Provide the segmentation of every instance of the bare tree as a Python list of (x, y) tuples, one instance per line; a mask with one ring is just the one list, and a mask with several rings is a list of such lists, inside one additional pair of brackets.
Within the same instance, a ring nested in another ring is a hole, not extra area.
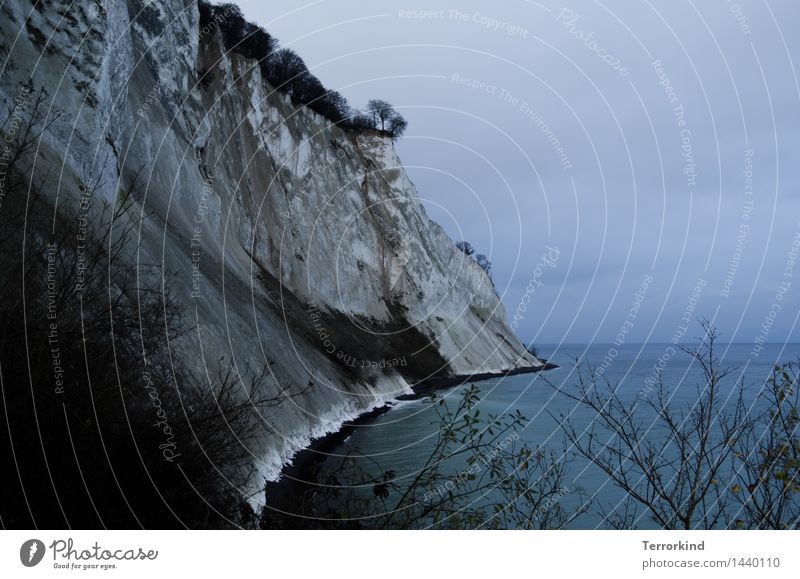
[(766, 405), (767, 411), (736, 440), (734, 479), (730, 489), (736, 508), (729, 519), (729, 526), (736, 528), (783, 529), (796, 529), (800, 524), (800, 415), (800, 393), (798, 389), (798, 364), (788, 364), (775, 368), (760, 395), (760, 402)]
[[(241, 10), (236, 5), (228, 3), (217, 5), (201, 0), (198, 5), (200, 18), (199, 25), (202, 30), (209, 31), (219, 29), (226, 50), (256, 60), (264, 78), (278, 91), (289, 94), (294, 104), (302, 104), (344, 129), (358, 132), (372, 128), (379, 130), (394, 139), (400, 138), (407, 128), (407, 121), (384, 100), (371, 100), (366, 114), (351, 111), (346, 99), (339, 92), (327, 89), (308, 69), (302, 58), (291, 49), (278, 47), (278, 41), (262, 28), (246, 20)], [(201, 86), (207, 88), (214, 77), (213, 68), (198, 71)]]
[(460, 241), (455, 244), (457, 248), (465, 254), (465, 255), (470, 256), (474, 255), (475, 251), (473, 247), (469, 242), (465, 241)]
[(374, 128), (372, 117), (368, 114), (356, 111), (351, 113), (349, 124), (350, 128), (357, 131), (362, 131)]
[(402, 136), (407, 128), (408, 124), (406, 120), (396, 112), (390, 119), (388, 125), (388, 133), (392, 139), (397, 139)]
[[(723, 387), (723, 382), (733, 372), (733, 368), (722, 367), (715, 351), (717, 332), (705, 321), (701, 321), (704, 334), (696, 348), (682, 348), (702, 370), (704, 381), (696, 386), (697, 399), (690, 409), (676, 409), (671, 401), (672, 391), (661, 380), (653, 392), (641, 391), (629, 401), (622, 397), (619, 384), (613, 384), (589, 368), (589, 373), (578, 367), (579, 384), (576, 392), (560, 391), (594, 413), (595, 418), (585, 429), (567, 418), (560, 423), (572, 448), (604, 472), (613, 483), (625, 492), (624, 505), (618, 505), (626, 515), (624, 525), (632, 524), (637, 505), (646, 508), (654, 522), (666, 529), (717, 528), (724, 522), (731, 497), (729, 486), (732, 474), (735, 443), (753, 422), (743, 401), (741, 383), (732, 390)], [(650, 423), (643, 418), (649, 414), (653, 417)]]
[(431, 402), (435, 417), (436, 437), (422, 465), (410, 479), (382, 467), (377, 461), (355, 450), (317, 473), (318, 481), (298, 493), (299, 517), (277, 517), (273, 511), (265, 510), (262, 522), (263, 527), (345, 527), (394, 529), (451, 528), (561, 528), (575, 515), (562, 506), (563, 497), (580, 493), (580, 489), (565, 487), (567, 461), (562, 453), (528, 446), (519, 434), (528, 420), (519, 412), (481, 418), (477, 406), (481, 391), (474, 385), (469, 385), (455, 402), (434, 397)]
[(200, 19), (199, 27), (208, 29), (219, 26), (221, 32), (225, 48), (256, 60), (263, 65), (268, 57), (277, 47), (277, 41), (262, 28), (246, 20), (241, 10), (237, 5), (230, 3), (215, 5), (201, 0), (198, 4)]
[(289, 48), (283, 48), (274, 52), (269, 59), (270, 80), (276, 88), (288, 94), (293, 98), (299, 97), (303, 91), (303, 85), (308, 82), (308, 69), (301, 57)]
[(385, 131), (388, 123), (394, 114), (394, 110), (388, 102), (380, 99), (372, 99), (367, 104), (367, 111), (371, 116), (373, 121), (373, 125), (377, 130)]
[(368, 102), (367, 107), (367, 113), (372, 119), (373, 128), (387, 134), (394, 139), (399, 138), (405, 131), (407, 127), (407, 122), (386, 100), (374, 99)]
[(0, 461), (15, 468), (0, 469), (0, 483), (6, 498), (0, 505), (0, 518), (6, 527), (221, 527), (242, 525), (246, 501), (241, 492), (254, 473), (247, 468), (255, 442), (265, 431), (262, 413), (307, 390), (292, 384), (267, 384), (267, 368), (237, 372), (221, 365), (203, 382), (169, 348), (187, 331), (181, 300), (170, 290), (172, 274), (156, 264), (141, 263), (136, 259), (133, 236), (143, 212), (134, 206), (144, 197), (140, 170), (124, 172), (114, 201), (99, 200), (108, 157), (95, 164), (86, 163), (74, 189), (66, 188), (56, 209), (41, 185), (49, 167), (32, 157), (38, 140), (52, 123), (41, 111), (48, 110), (44, 91), (32, 91), (23, 111), (14, 109), (15, 143), (5, 185), (11, 184), (0, 221), (0, 373)]

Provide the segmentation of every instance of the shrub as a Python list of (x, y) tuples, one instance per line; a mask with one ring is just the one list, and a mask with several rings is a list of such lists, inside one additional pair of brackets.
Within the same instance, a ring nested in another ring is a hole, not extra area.
[(563, 527), (575, 514), (561, 507), (561, 498), (568, 494), (582, 495), (580, 488), (566, 489), (568, 463), (563, 454), (527, 445), (519, 435), (529, 420), (519, 412), (481, 417), (478, 405), (481, 390), (473, 384), (465, 387), (461, 395), (449, 400), (435, 396), (430, 401), (435, 422), (432, 448), (426, 452), (420, 468), (407, 477), (383, 468), (378, 461), (355, 450), (340, 459), (332, 458), (324, 469), (312, 475), (308, 485), (296, 480), (288, 498), (283, 497), (291, 511), (266, 506), (259, 521), (263, 528), (459, 529), (492, 528), (552, 529)]
[(456, 247), (466, 255), (471, 257), (475, 252), (474, 248), (469, 242), (465, 241), (461, 241), (456, 243)]
[(198, 1), (201, 29), (219, 26), (225, 49), (258, 61), (263, 76), (276, 90), (288, 94), (294, 103), (305, 106), (344, 129), (356, 132), (375, 129), (395, 139), (399, 138), (407, 128), (407, 122), (384, 101), (370, 101), (368, 108), (382, 102), (378, 116), (352, 111), (346, 99), (340, 93), (327, 89), (308, 69), (302, 58), (289, 48), (278, 48), (278, 41), (263, 29), (247, 21), (238, 6), (231, 4), (213, 5), (203, 0)]
[(246, 525), (249, 506), (240, 491), (250, 479), (251, 445), (261, 433), (260, 412), (294, 394), (264, 397), (262, 385), (265, 373), (261, 368), (236, 374), (222, 359), (208, 381), (200, 381), (168, 348), (186, 331), (182, 304), (169, 289), (171, 277), (158, 266), (148, 266), (131, 259), (131, 236), (138, 224), (131, 209), (140, 193), (139, 172), (125, 177), (126, 186), (113, 205), (97, 201), (98, 180), (87, 172), (81, 179), (81, 211), (62, 198), (58, 212), (42, 196), (43, 181), (32, 176), (31, 160), (50, 119), (48, 96), (42, 90), (32, 96), (25, 121), (15, 134), (0, 230), (0, 390), (0, 461), (0, 486), (4, 491), (0, 517), (5, 527), (94, 528), (195, 528)]

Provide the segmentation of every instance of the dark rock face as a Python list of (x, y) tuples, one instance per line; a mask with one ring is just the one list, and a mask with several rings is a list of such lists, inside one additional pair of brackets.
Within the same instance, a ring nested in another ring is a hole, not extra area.
[[(343, 422), (408, 391), (410, 385), (426, 378), (491, 373), (538, 365), (505, 324), (506, 313), (484, 271), (457, 249), (440, 226), (428, 218), (390, 140), (373, 133), (347, 134), (306, 108), (298, 108), (264, 81), (255, 61), (224, 51), (218, 26), (200, 28), (196, 2), (179, 0), (107, 2), (76, 11), (58, 0), (34, 11), (29, 0), (13, 0), (2, 5), (0, 54), (10, 58), (0, 86), (0, 98), (10, 104), (21, 82), (45, 89), (62, 116), (47, 130), (34, 171), (56, 171), (59, 180), (46, 190), (63, 205), (77, 204), (88, 167), (96, 184), (96, 201), (114, 202), (137, 174), (144, 178), (129, 212), (146, 216), (130, 259), (160, 264), (167, 283), (183, 302), (195, 330), (176, 341), (175, 351), (198, 376), (223, 355), (242, 367), (269, 367), (270, 377), (263, 387), (274, 391), (310, 382), (317, 386), (303, 396), (270, 411), (256, 467), (265, 478), (276, 478), (284, 461), (313, 438), (335, 429)], [(27, 17), (28, 24), (12, 49), (7, 45)]]

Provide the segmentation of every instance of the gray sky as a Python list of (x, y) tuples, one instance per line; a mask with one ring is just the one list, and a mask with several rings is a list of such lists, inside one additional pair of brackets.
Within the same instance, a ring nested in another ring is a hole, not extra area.
[[(611, 341), (624, 329), (625, 342), (668, 341), (692, 314), (714, 318), (726, 341), (751, 342), (760, 337), (773, 342), (799, 339), (800, 263), (794, 264), (793, 242), (800, 233), (800, 89), (798, 85), (800, 6), (793, 0), (700, 0), (534, 2), (515, 0), (494, 3), (450, 0), (435, 3), (364, 0), (267, 3), (241, 0), (243, 12), (301, 55), (327, 87), (340, 90), (355, 107), (376, 96), (390, 101), (409, 120), (409, 129), (397, 148), (429, 212), (456, 239), (466, 239), (492, 258), (495, 282), (512, 319), (527, 290), (533, 301), (518, 321), (520, 338), (539, 342)], [(558, 248), (558, 259), (537, 267), (547, 247)]]

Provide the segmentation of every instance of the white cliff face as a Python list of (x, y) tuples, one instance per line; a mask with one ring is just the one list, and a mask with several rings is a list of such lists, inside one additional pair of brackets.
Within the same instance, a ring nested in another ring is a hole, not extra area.
[(114, 0), (81, 6), (56, 0), (34, 10), (29, 0), (18, 0), (2, 4), (0, 61), (12, 55), (1, 74), (0, 97), (11, 103), (20, 83), (32, 79), (33, 88), (44, 87), (61, 115), (48, 132), (36, 171), (55, 167), (60, 174), (50, 194), (61, 204), (77, 203), (80, 183), (89, 172), (98, 184), (97, 197), (112, 202), (138, 172), (144, 184), (135, 191), (136, 213), (146, 215), (133, 259), (160, 265), (170, 287), (183, 301), (192, 330), (175, 345), (175, 351), (201, 379), (223, 355), (242, 372), (267, 365), (270, 378), (262, 385), (269, 395), (314, 384), (314, 388), (265, 414), (263, 439), (252, 460), (264, 477), (276, 478), (283, 463), (299, 448), (351, 418), (409, 390), (410, 385), (427, 377), (493, 372), (540, 364), (526, 352), (505, 323), (506, 313), (484, 271), (457, 249), (438, 224), (429, 220), (390, 140), (372, 133), (356, 137), (340, 130), (306, 108), (298, 108), (264, 82), (254, 61), (224, 52), (218, 30), (199, 30), (195, 1)]

